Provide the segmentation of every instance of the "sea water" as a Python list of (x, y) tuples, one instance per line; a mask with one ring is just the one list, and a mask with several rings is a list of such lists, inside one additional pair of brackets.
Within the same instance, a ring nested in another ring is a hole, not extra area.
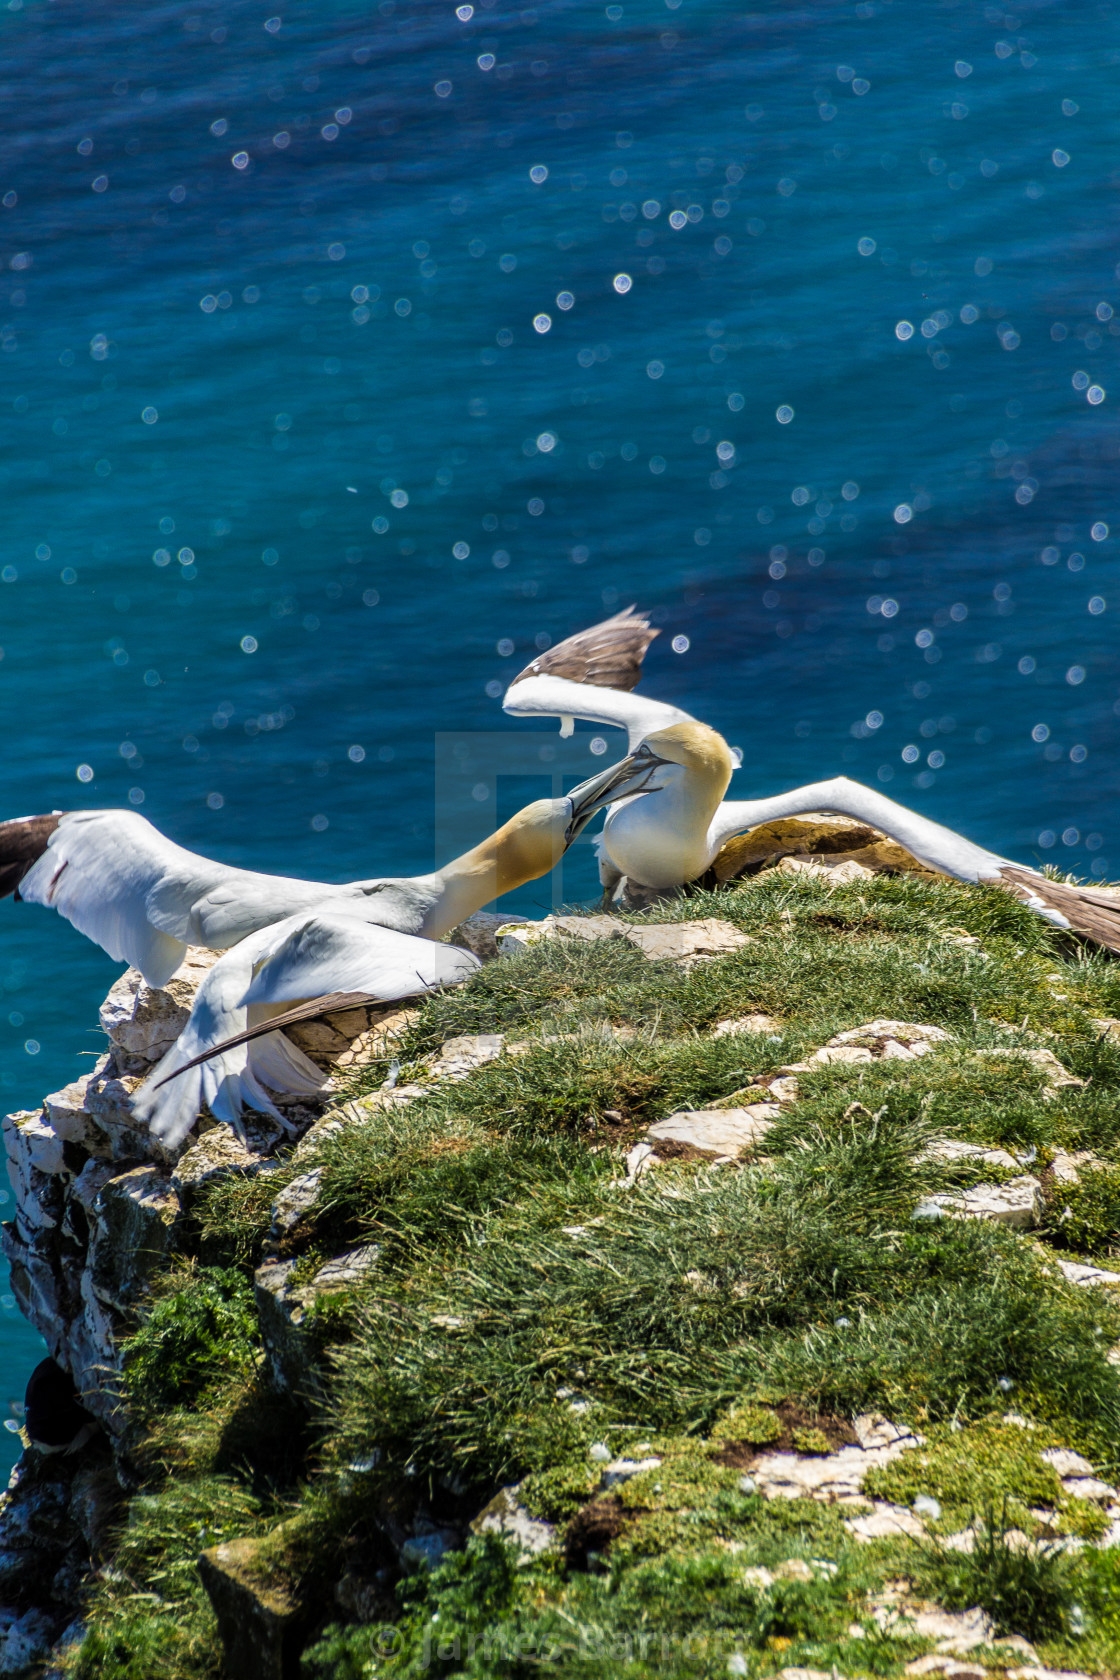
[[(731, 794), (742, 799), (844, 771), (1010, 855), (1104, 877), (1120, 874), (1115, 647), (1120, 300), (1115, 99), (1120, 36), (1116, 6), (625, 0), (625, 4), (177, 3), (10, 0), (0, 13), (4, 121), (0, 154), (0, 694), (4, 723), (0, 814), (107, 806), (134, 808), (180, 842), (233, 863), (332, 879), (424, 870), (517, 806), (621, 752), (620, 736), (586, 727), (565, 745), (546, 726), (503, 719), (499, 697), (508, 678), (547, 643), (635, 601), (664, 629), (647, 658), (648, 690), (710, 719), (743, 753)], [(118, 966), (44, 910), (0, 905), (0, 1097), (18, 1110), (87, 1069), (101, 1047), (95, 1011)], [(39, 1341), (0, 1294), (1, 1404), (12, 1422)], [(540, 882), (512, 900), (528, 913), (595, 891), (592, 855), (580, 848), (559, 887)]]

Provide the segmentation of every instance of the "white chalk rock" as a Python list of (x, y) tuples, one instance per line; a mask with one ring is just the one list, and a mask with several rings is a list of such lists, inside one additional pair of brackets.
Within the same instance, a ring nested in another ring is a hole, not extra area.
[(646, 1131), (646, 1141), (656, 1150), (659, 1143), (672, 1142), (688, 1145), (709, 1156), (739, 1158), (742, 1154), (755, 1151), (770, 1130), (780, 1110), (777, 1104), (761, 1102), (744, 1108), (681, 1111), (651, 1125)]
[(1094, 1266), (1058, 1259), (1057, 1264), (1064, 1277), (1070, 1282), (1080, 1287), (1095, 1286), (1114, 1286), (1120, 1283), (1120, 1273), (1103, 1270)]
[(115, 982), (100, 1009), (100, 1023), (107, 1036), (128, 1056), (150, 1063), (159, 1059), (177, 1038), (185, 1024), (201, 979), (222, 953), (190, 947), (176, 973), (164, 988), (149, 987), (138, 970), (130, 968)]
[(477, 1534), (493, 1532), (513, 1543), (524, 1556), (538, 1555), (552, 1547), (556, 1536), (556, 1526), (535, 1518), (517, 1498), (518, 1484), (501, 1489), (471, 1524), (472, 1532)]
[(915, 1212), (915, 1218), (930, 1218), (938, 1215), (958, 1219), (983, 1219), (1003, 1224), (1012, 1228), (1028, 1228), (1037, 1224), (1043, 1216), (1045, 1204), (1040, 1181), (1031, 1175), (1024, 1175), (1001, 1185), (980, 1185), (962, 1192), (937, 1194), (926, 1198)]
[(771, 1017), (761, 1012), (740, 1017), (722, 1020), (711, 1029), (710, 1035), (713, 1039), (732, 1036), (779, 1033), (780, 1029), (779, 1023)]

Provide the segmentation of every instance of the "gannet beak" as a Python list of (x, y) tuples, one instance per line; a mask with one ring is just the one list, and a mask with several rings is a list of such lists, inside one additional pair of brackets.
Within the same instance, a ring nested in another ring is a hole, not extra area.
[(642, 792), (655, 791), (649, 787), (649, 777), (661, 765), (667, 762), (643, 748), (640, 755), (631, 755), (571, 790), (567, 796), (571, 806), (572, 816), (565, 833), (565, 842), (569, 845), (575, 840), (597, 810), (621, 798)]

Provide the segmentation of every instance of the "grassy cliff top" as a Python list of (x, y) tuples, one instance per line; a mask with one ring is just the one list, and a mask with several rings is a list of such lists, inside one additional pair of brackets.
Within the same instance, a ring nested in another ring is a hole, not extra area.
[[(352, 1080), (342, 1127), (321, 1126), (271, 1172), (227, 1174), (194, 1203), (187, 1235), (133, 1342), (126, 1378), (139, 1421), (131, 1453), (139, 1487), (90, 1602), (91, 1628), (72, 1671), (101, 1680), (180, 1680), (219, 1673), (220, 1643), (194, 1560), (217, 1541), (261, 1535), (258, 1568), (304, 1606), (306, 1677), (578, 1676), (897, 1675), (937, 1647), (935, 1610), (985, 1612), (982, 1664), (1000, 1675), (1026, 1663), (1025, 1637), (1053, 1667), (1120, 1673), (1120, 1549), (1108, 1547), (1109, 1499), (1087, 1485), (1120, 1475), (1120, 1291), (1075, 1283), (1058, 1262), (1120, 1267), (1120, 966), (1071, 944), (1001, 891), (899, 876), (839, 884), (776, 871), (651, 911), (647, 923), (721, 917), (749, 937), (736, 952), (691, 967), (650, 959), (626, 940), (554, 939), (489, 964), (466, 986), (424, 1004), (397, 1046), (401, 1084), (419, 1082), (449, 1038), (505, 1033), (501, 1055), (395, 1109), (368, 1100), (390, 1070), (387, 1058)], [(635, 1177), (625, 1159), (650, 1124), (678, 1111), (769, 1102), (771, 1077), (793, 1078), (758, 1151), (721, 1165), (684, 1148)], [(268, 1256), (303, 1296), (303, 1376), (277, 1391), (263, 1359), (252, 1277)], [(812, 1497), (805, 1464), (860, 1450), (852, 1422), (871, 1413), (923, 1439), (874, 1467), (852, 1496)], [(877, 1018), (942, 1028), (949, 1036), (921, 1057), (811, 1062), (829, 1038)], [(530, 1558), (494, 1531), (463, 1538), (498, 1489), (515, 1484), (523, 1517), (552, 1525), (552, 1543)], [(1035, 1178), (1033, 1227), (951, 1217), (963, 1190)], [(767, 1497), (766, 1460), (780, 1452), (807, 1479), (799, 1497)], [(316, 1294), (313, 1281), (333, 1257), (367, 1251), (345, 1286)], [(850, 1524), (888, 1506), (907, 1516), (897, 1532), (861, 1535)], [(292, 1185), (299, 1214), (270, 1235), (273, 1204)], [(713, 1034), (716, 1024), (765, 1015), (772, 1030)], [(1060, 1451), (1088, 1460), (1077, 1487)], [(646, 1463), (604, 1484), (606, 1463)], [(944, 1151), (945, 1138), (1002, 1155)]]

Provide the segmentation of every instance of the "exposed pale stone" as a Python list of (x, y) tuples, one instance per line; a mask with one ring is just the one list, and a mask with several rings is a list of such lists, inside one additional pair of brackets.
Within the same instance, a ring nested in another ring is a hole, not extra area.
[(872, 1450), (904, 1443), (914, 1445), (918, 1443), (918, 1437), (906, 1426), (893, 1423), (880, 1413), (872, 1412), (858, 1415), (852, 1420), (852, 1428), (861, 1447), (865, 1450)]
[(860, 1541), (867, 1542), (878, 1539), (905, 1536), (913, 1538), (924, 1538), (926, 1531), (919, 1518), (908, 1508), (880, 1501), (873, 1501), (871, 1512), (844, 1520), (844, 1527)]
[(179, 1200), (167, 1178), (153, 1165), (135, 1167), (103, 1184), (94, 1203), (94, 1223), (89, 1252), (89, 1272), (95, 1294), (103, 1301), (123, 1312), (143, 1290), (151, 1271), (169, 1251), (181, 1211)]
[(710, 1034), (713, 1039), (731, 1036), (780, 1033), (780, 1024), (771, 1017), (763, 1013), (754, 1013), (745, 1016), (723, 1020), (715, 1024)]
[(641, 1459), (624, 1458), (612, 1460), (604, 1465), (600, 1483), (600, 1490), (605, 1492), (641, 1473), (658, 1468), (664, 1461), (659, 1457), (652, 1456)]
[(837, 1064), (851, 1064), (866, 1063), (872, 1061), (872, 1054), (869, 1048), (856, 1045), (826, 1045), (813, 1053), (809, 1058), (809, 1065), (816, 1064), (824, 1065)]
[(1002, 1185), (982, 1184), (961, 1192), (941, 1193), (926, 1198), (915, 1211), (915, 1218), (935, 1218), (939, 1215), (959, 1219), (985, 1219), (1015, 1228), (1028, 1228), (1038, 1223), (1044, 1214), (1045, 1204), (1040, 1181), (1031, 1175), (1023, 1175)]
[(932, 1024), (907, 1022), (884, 1018), (876, 1019), (839, 1033), (829, 1040), (826, 1047), (850, 1045), (865, 1045), (874, 1054), (882, 1052), (888, 1042), (907, 1048), (917, 1055), (929, 1053), (935, 1046), (951, 1041), (952, 1035), (945, 1029)]
[(962, 1140), (945, 1137), (933, 1139), (919, 1157), (920, 1161), (934, 1161), (950, 1163), (963, 1162), (980, 1166), (998, 1167), (1012, 1170), (1020, 1165), (1019, 1161), (1007, 1151), (992, 1147), (987, 1147), (966, 1142)]
[(470, 1525), (473, 1533), (495, 1532), (514, 1544), (523, 1555), (534, 1556), (546, 1550), (555, 1542), (556, 1528), (552, 1524), (536, 1519), (517, 1498), (518, 1485), (502, 1488)]
[(750, 944), (752, 940), (728, 921), (718, 918), (705, 918), (700, 920), (659, 925), (630, 925), (625, 936), (651, 959), (678, 961), (686, 968), (709, 959), (729, 954)]
[(86, 1079), (85, 1098), (86, 1108), (104, 1140), (93, 1152), (103, 1154), (114, 1160), (131, 1160), (163, 1156), (161, 1146), (151, 1136), (146, 1125), (131, 1115), (131, 1096), (142, 1082), (143, 1076), (119, 1073), (114, 1057), (110, 1054), (99, 1059), (93, 1071)]
[(681, 1111), (651, 1125), (646, 1132), (646, 1140), (656, 1148), (657, 1144), (671, 1141), (688, 1145), (707, 1155), (737, 1158), (745, 1152), (754, 1150), (772, 1128), (774, 1119), (780, 1112), (778, 1105), (771, 1103), (759, 1103), (747, 1108)]
[(227, 1126), (214, 1126), (203, 1134), (177, 1161), (171, 1175), (171, 1183), (185, 1208), (189, 1206), (201, 1190), (231, 1173), (250, 1175), (265, 1169), (275, 1169), (276, 1164), (253, 1152)]
[(843, 861), (825, 854), (815, 857), (785, 856), (775, 867), (778, 873), (821, 880), (833, 885), (846, 884), (872, 878), (874, 871), (850, 858)]
[(799, 1095), (799, 1088), (797, 1079), (793, 1076), (785, 1076), (776, 1078), (770, 1081), (767, 1091), (770, 1098), (782, 1105), (791, 1104), (797, 1100)]
[(505, 924), (497, 931), (497, 944), (501, 954), (511, 954), (541, 940), (564, 934), (584, 939), (619, 937), (627, 939), (652, 960), (675, 960), (686, 966), (731, 952), (751, 943), (751, 939), (722, 918), (708, 918), (687, 922), (659, 924), (635, 924), (607, 915), (548, 917), (539, 923)]
[(47, 1122), (61, 1139), (84, 1148), (94, 1148), (99, 1142), (103, 1143), (91, 1114), (88, 1110), (86, 1098), (90, 1075), (86, 1075), (44, 1098), (44, 1111)]
[(1067, 1449), (1053, 1448), (1043, 1450), (1040, 1455), (1043, 1460), (1051, 1464), (1060, 1478), (1075, 1477), (1091, 1477), (1095, 1474), (1093, 1465), (1081, 1455)]
[(716, 878), (721, 882), (739, 877), (743, 872), (784, 856), (798, 857), (824, 864), (845, 862), (850, 859), (867, 867), (870, 871), (911, 872), (930, 877), (935, 873), (898, 844), (866, 825), (854, 823), (851, 819), (827, 814), (807, 814), (802, 817), (779, 819), (728, 840), (711, 865)]
[(352, 1288), (362, 1282), (376, 1266), (381, 1254), (381, 1245), (370, 1244), (335, 1257), (330, 1260), (314, 1275), (313, 1286), (315, 1295)]
[(496, 934), (499, 929), (520, 925), (533, 925), (528, 918), (492, 912), (476, 912), (452, 932), (449, 942), (455, 946), (469, 950), (484, 962), (493, 960), (500, 955)]
[(293, 1179), (278, 1196), (272, 1208), (272, 1218), (269, 1234), (271, 1241), (280, 1241), (286, 1238), (306, 1216), (317, 1200), (323, 1173), (323, 1168), (316, 1168)]
[(1096, 1503), (1111, 1504), (1117, 1497), (1117, 1489), (1112, 1485), (1092, 1476), (1084, 1477), (1071, 1476), (1063, 1478), (1063, 1485), (1067, 1494)]
[(810, 1497), (824, 1502), (847, 1503), (861, 1502), (861, 1488), (864, 1477), (872, 1467), (885, 1465), (905, 1451), (921, 1443), (919, 1437), (906, 1436), (888, 1444), (867, 1449), (857, 1446), (844, 1447), (835, 1453), (819, 1457), (780, 1453), (762, 1454), (751, 1467), (751, 1475), (766, 1498), (792, 1498)]
[(1120, 1273), (1103, 1270), (1094, 1266), (1058, 1259), (1057, 1264), (1064, 1277), (1069, 1281), (1079, 1286), (1114, 1286), (1120, 1283)]
[(158, 1060), (175, 1041), (186, 1022), (199, 984), (221, 953), (199, 948), (190, 948), (176, 973), (164, 988), (150, 988), (137, 969), (130, 968), (114, 984), (100, 1009), (100, 1023), (108, 1037), (128, 1056), (149, 1063)]
[[(382, 1058), (392, 1051), (409, 1026), (420, 1015), (420, 1010), (414, 1007), (404, 1008), (391, 1007), (379, 1010), (372, 1009), (365, 1011), (366, 1023), (349, 1042), (348, 1048), (337, 1056), (335, 1066), (340, 1069), (357, 1067)], [(331, 1024), (342, 1030), (345, 1018), (342, 1014), (327, 1017)], [(346, 1012), (351, 1016), (358, 1012)]]
[(1091, 1151), (1057, 1152), (1051, 1163), (1051, 1169), (1057, 1182), (1075, 1184), (1079, 1182), (1080, 1172), (1086, 1167), (1097, 1164), (1097, 1159)]

